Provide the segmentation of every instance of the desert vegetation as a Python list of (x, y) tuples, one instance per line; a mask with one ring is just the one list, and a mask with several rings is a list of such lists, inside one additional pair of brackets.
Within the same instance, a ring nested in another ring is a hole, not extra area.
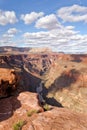
[(13, 130), (22, 130), (22, 127), (28, 122), (21, 120), (18, 121), (18, 122), (13, 125)]

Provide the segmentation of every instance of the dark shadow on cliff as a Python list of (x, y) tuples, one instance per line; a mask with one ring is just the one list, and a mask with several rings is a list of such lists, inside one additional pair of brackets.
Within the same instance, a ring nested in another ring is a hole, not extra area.
[(22, 73), (22, 81), (23, 79), (22, 83), (23, 82), (22, 86), (24, 86), (24, 91), (36, 92), (36, 87), (38, 87), (38, 86), (41, 81), (41, 79), (28, 72), (23, 68), (22, 67), (23, 72)]
[(46, 97), (45, 99), (47, 104), (58, 107), (63, 107), (61, 103), (60, 103), (55, 99), (53, 98), (55, 97), (49, 98)]
[(55, 79), (54, 83), (50, 86), (49, 86), (48, 90), (43, 84), (43, 89), (42, 93), (44, 100), (45, 98), (46, 103), (50, 104), (50, 105), (59, 107), (63, 107), (61, 103), (60, 103), (53, 97), (49, 98), (47, 97), (48, 93), (52, 92), (53, 93), (55, 94), (55, 92), (60, 91), (64, 88), (70, 89), (71, 84), (75, 83), (76, 82), (78, 77), (79, 77), (80, 73), (80, 72), (74, 69), (71, 69), (71, 70), (67, 72), (68, 71), (64, 71), (57, 79)]
[(67, 74), (67, 72), (63, 72), (54, 82), (51, 86), (50, 86), (48, 91), (50, 92), (54, 92), (54, 93), (58, 91), (63, 89), (64, 88), (70, 88), (71, 84), (75, 83), (76, 82), (78, 77), (80, 74), (80, 72), (74, 69), (70, 70)]
[(4, 98), (0, 99), (0, 122), (6, 120), (12, 116), (14, 112), (15, 111), (17, 111), (15, 110), (21, 107), (21, 103), (20, 102), (17, 98), (17, 96), (10, 96), (12, 97)]
[(43, 98), (47, 104), (58, 107), (63, 107), (61, 103), (60, 103), (53, 97), (49, 98), (47, 97), (48, 91), (48, 90), (44, 85), (43, 83), (43, 89), (42, 94)]
[[(1, 93), (0, 98), (0, 122), (9, 118), (12, 116), (15, 110), (21, 107), (21, 104), (19, 100), (18, 100), (16, 95), (17, 95), (21, 92), (27, 91), (36, 92), (36, 87), (38, 87), (38, 86), (41, 81), (41, 79), (34, 76), (26, 71), (23, 67), (24, 66), (21, 66), (19, 67), (21, 71), (17, 71), (17, 73), (19, 76), (20, 77), (17, 84), (16, 89), (17, 90), (13, 90), (14, 87), (12, 86), (15, 84), (9, 84), (9, 82), (7, 79), (5, 82), (5, 79), (1, 79), (0, 84), (0, 95)], [(3, 68), (7, 69), (11, 67), (10, 66), (8, 65), (5, 66), (1, 65), (0, 67)], [(12, 67), (10, 68), (12, 68), (15, 69)], [(13, 66), (15, 67), (15, 65)]]
[(38, 86), (41, 81), (42, 80), (36, 77), (24, 70), (24, 68), (21, 68), (22, 71), (20, 72), (19, 73), (21, 80), (19, 80), (19, 84), (18, 82), (17, 87), (15, 91), (13, 93), (13, 89), (12, 91), (11, 87), (7, 87), (6, 89), (5, 86), (9, 86), (9, 82), (7, 81), (3, 81), (2, 79), (2, 85), (3, 83), (2, 87), (4, 86), (4, 88), (1, 88), (5, 90), (3, 90), (4, 92), (4, 97), (2, 94), (2, 97), (0, 99), (0, 122), (6, 120), (11, 117), (12, 117), (13, 114), (16, 110), (17, 109), (21, 107), (21, 103), (20, 102), (17, 98), (19, 93), (22, 92), (27, 91), (36, 92), (36, 87), (38, 87)]
[[(32, 92), (36, 92), (36, 88), (39, 87), (40, 84), (42, 80), (39, 78), (31, 74), (24, 70), (23, 71), (23, 76), (24, 78), (23, 79), (24, 83), (26, 86), (28, 90), (28, 91)], [(42, 85), (43, 89), (41, 93), (43, 98), (47, 104), (54, 106), (61, 107), (63, 107), (62, 104), (60, 104), (57, 100), (52, 97), (53, 98), (48, 98), (47, 96), (48, 92), (48, 89), (44, 86), (44, 82)], [(28, 81), (28, 79), (29, 79), (29, 80)]]
[(87, 58), (87, 55), (85, 54), (73, 54), (70, 56), (74, 59), (70, 61), (75, 62), (79, 62), (77, 63), (82, 62), (83, 57), (84, 58)]

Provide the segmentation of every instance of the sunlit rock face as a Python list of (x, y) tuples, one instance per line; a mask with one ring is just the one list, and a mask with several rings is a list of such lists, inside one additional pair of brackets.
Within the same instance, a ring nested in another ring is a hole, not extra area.
[(23, 130), (32, 130), (34, 126), (34, 129), (39, 130), (47, 130), (45, 129), (50, 130), (70, 130), (68, 129), (75, 130), (82, 130), (87, 129), (87, 119), (86, 115), (82, 114), (75, 113), (70, 111), (70, 110), (62, 108), (58, 109), (60, 108), (53, 108), (52, 110), (42, 113), (41, 113), (37, 115), (32, 117), (32, 123), (28, 122), (28, 124), (26, 124), (23, 128)]
[(17, 90), (17, 92), (24, 91), (31, 91), (35, 92), (36, 91), (36, 87), (38, 86), (42, 79), (42, 76), (50, 69), (52, 61), (52, 59), (54, 60), (56, 56), (56, 54), (48, 53), (49, 54), (40, 53), (36, 54), (38, 53), (33, 54), (32, 53), (28, 54), (21, 54), (23, 55), (17, 54), (13, 55), (7, 54), (9, 55), (2, 54), (0, 57), (0, 92), (1, 97), (7, 96), (11, 94), (10, 91), (13, 92), (10, 90)]
[(48, 71), (50, 72), (45, 75), (46, 80), (45, 85), (47, 92), (47, 100), (50, 104), (51, 102), (51, 100), (48, 100), (54, 98), (57, 102), (61, 103), (63, 107), (69, 108), (75, 111), (87, 113), (87, 108), (86, 110), (87, 104), (87, 55), (69, 55), (61, 54), (59, 57), (57, 62), (55, 63), (57, 64)]
[(17, 88), (18, 83), (19, 81), (19, 77), (16, 73), (14, 69), (4, 68), (0, 68), (0, 98), (1, 98), (11, 95)]
[(27, 120), (28, 116), (27, 113), (31, 110), (35, 110), (39, 112), (43, 112), (43, 108), (40, 105), (40, 103), (38, 99), (38, 95), (35, 93), (25, 92), (20, 93), (19, 95), (8, 97), (9, 98), (0, 99), (0, 130), (4, 130), (6, 129), (10, 130), (10, 129), (12, 130), (13, 128), (14, 123), (15, 123), (19, 120)]
[[(65, 130), (71, 129), (76, 130), (86, 130), (87, 128), (87, 114), (85, 114), (77, 113), (65, 108), (59, 108), (51, 106), (51, 109), (45, 112), (44, 112), (42, 107), (41, 107), (39, 102), (38, 100), (38, 96), (36, 93), (24, 92), (23, 92), (19, 94), (20, 95), (10, 97), (8, 98), (0, 99), (0, 130), (13, 130), (14, 126), (14, 124), (16, 124), (20, 121), (24, 121), (25, 123), (23, 127), (22, 126), (22, 130), (30, 130), (34, 129), (39, 130), (53, 130), (51, 129), (60, 130), (62, 129)], [(28, 114), (31, 111), (34, 110), (38, 112), (34, 113), (32, 114), (34, 115), (28, 116)]]
[[(1, 71), (3, 78), (1, 79), (4, 79), (0, 81), (0, 93), (4, 93), (0, 96), (3, 97), (4, 95), (8, 95), (7, 92), (10, 93), (10, 91), (14, 93), (14, 92), (15, 87), (17, 91), (15, 92), (19, 93), (22, 91), (27, 91), (36, 92), (36, 89), (39, 85), (41, 81), (43, 81), (43, 85), (42, 95), (46, 102), (52, 105), (61, 106), (72, 109), (72, 110), (80, 112), (87, 112), (86, 108), (87, 108), (87, 60), (87, 56), (86, 54), (84, 55), (72, 54), (72, 55), (60, 53), (54, 53), (50, 51), (50, 52), (38, 52), (33, 53), (33, 52), (22, 54), (17, 53), (12, 55), (11, 54), (5, 55), (2, 54), (0, 57), (0, 65)], [(11, 73), (12, 69), (13, 69), (15, 73)], [(11, 87), (9, 89), (8, 81), (9, 83)], [(6, 79), (6, 78), (9, 77), (9, 82), (7, 78), (7, 82)], [(5, 76), (7, 74), (8, 72), (8, 76)], [(12, 82), (11, 84), (10, 80), (12, 80)]]

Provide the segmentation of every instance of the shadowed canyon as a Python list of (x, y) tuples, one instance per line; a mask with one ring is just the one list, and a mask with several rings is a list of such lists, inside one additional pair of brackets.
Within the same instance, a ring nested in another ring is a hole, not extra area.
[[(3, 47), (1, 48), (0, 49), (0, 130), (87, 130), (87, 55), (85, 54), (68, 54), (52, 52), (50, 49), (46, 48), (42, 49), (43, 50), (37, 49), (25, 48)], [(19, 129), (15, 129), (14, 124), (18, 125), (16, 124), (20, 121), (24, 121), (24, 122), (20, 127)], [(30, 111), (32, 111), (33, 109), (33, 113), (30, 117)]]

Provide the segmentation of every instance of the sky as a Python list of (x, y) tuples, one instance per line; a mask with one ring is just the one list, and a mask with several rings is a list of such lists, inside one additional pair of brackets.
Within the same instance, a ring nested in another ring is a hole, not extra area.
[(57, 52), (74, 53), (87, 53), (87, 0), (13, 0), (0, 0), (0, 46), (7, 46), (28, 47), (48, 47)]

